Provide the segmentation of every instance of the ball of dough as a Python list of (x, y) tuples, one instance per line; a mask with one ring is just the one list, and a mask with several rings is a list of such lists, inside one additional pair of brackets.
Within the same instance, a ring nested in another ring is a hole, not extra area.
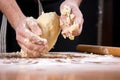
[(39, 36), (46, 39), (47, 39), (48, 45), (48, 49), (44, 51), (45, 53), (50, 51), (51, 49), (52, 48), (53, 48), (57, 40), (58, 36), (60, 32), (60, 25), (59, 16), (54, 12), (51, 12), (47, 13), (43, 13), (40, 17), (39, 16), (37, 20), (38, 24), (40, 27), (42, 31), (42, 35)]

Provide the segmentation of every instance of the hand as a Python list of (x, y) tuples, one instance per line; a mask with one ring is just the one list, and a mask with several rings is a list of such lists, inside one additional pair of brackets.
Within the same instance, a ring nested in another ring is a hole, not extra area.
[(83, 16), (78, 6), (75, 2), (70, 2), (75, 0), (68, 1), (70, 0), (67, 0), (63, 2), (60, 7), (61, 14), (60, 21), (61, 26), (62, 30), (62, 34), (65, 38), (68, 37), (71, 39), (71, 37), (80, 35), (80, 33), (81, 33), (84, 20), (83, 21)]
[(34, 53), (41, 54), (46, 48), (47, 50), (47, 40), (40, 37), (40, 36), (42, 33), (42, 32), (38, 25), (36, 20), (32, 17), (26, 17), (28, 18), (24, 18), (26, 19), (22, 21), (21, 19), (22, 22), (19, 22), (19, 23), (15, 30), (16, 32), (16, 38), (18, 42), (18, 43), (21, 47), (24, 52), (30, 55), (33, 55)]

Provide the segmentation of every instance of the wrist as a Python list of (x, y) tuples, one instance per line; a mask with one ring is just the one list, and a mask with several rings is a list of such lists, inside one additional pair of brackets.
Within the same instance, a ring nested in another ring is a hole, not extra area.
[(15, 20), (15, 22), (14, 20), (12, 24), (11, 24), (14, 29), (15, 29), (21, 24), (25, 21), (26, 17), (27, 16), (21, 15), (23, 16), (18, 16)]
[(83, 0), (64, 0), (67, 1), (78, 6), (79, 7), (82, 1)]

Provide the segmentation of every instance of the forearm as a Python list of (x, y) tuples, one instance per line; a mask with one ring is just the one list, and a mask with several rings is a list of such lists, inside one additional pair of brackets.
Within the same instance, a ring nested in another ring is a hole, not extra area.
[(16, 28), (17, 25), (20, 20), (25, 18), (24, 14), (22, 12), (16, 2), (16, 0), (8, 0), (10, 1), (6, 0), (0, 0), (0, 11), (4, 14), (5, 14), (8, 20), (14, 29), (15, 28)]
[(83, 0), (65, 0), (68, 1), (72, 2), (78, 5), (79, 7), (80, 5), (82, 1)]

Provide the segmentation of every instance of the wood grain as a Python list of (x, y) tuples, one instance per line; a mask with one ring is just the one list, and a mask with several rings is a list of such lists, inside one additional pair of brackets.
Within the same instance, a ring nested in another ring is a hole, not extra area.
[[(49, 52), (47, 53), (37, 57), (30, 57), (33, 58), (78, 58), (85, 57), (80, 55), (82, 54), (71, 52), (67, 53), (65, 52)], [(0, 53), (0, 58), (30, 58), (28, 57), (22, 57), (21, 52), (14, 52), (12, 53)]]
[(85, 52), (93, 53), (100, 54), (105, 54), (109, 55), (118, 56), (120, 57), (120, 48), (118, 47), (104, 46), (92, 45), (88, 45), (80, 44), (78, 45), (77, 45), (76, 49), (78, 50), (76, 51)]

